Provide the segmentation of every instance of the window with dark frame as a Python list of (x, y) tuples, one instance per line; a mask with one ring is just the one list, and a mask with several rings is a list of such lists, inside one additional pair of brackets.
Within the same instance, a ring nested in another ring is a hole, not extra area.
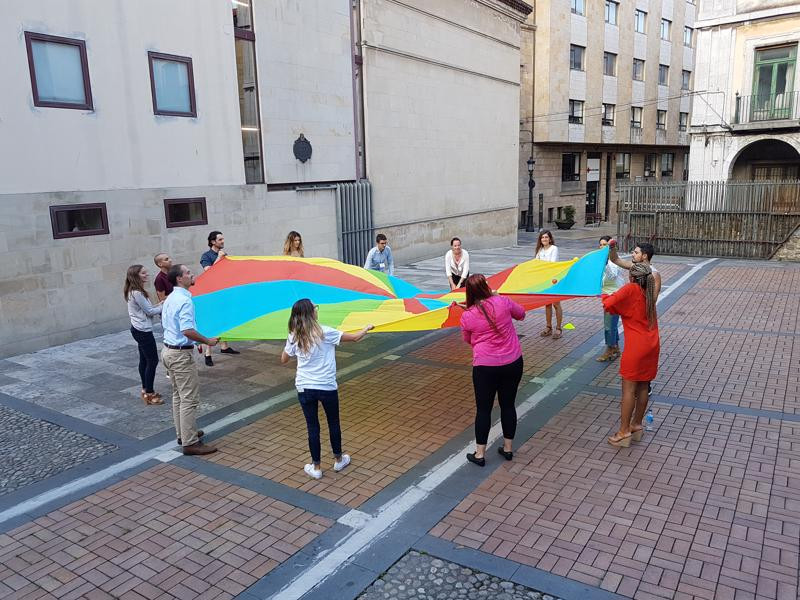
[(674, 163), (674, 153), (663, 153), (661, 159), (661, 177), (672, 177), (673, 173)]
[(687, 47), (693, 47), (693, 28), (686, 26), (684, 28), (683, 44)]
[(197, 116), (192, 59), (187, 57), (148, 51), (148, 58), (154, 115), (193, 117)]
[(53, 237), (56, 239), (108, 234), (109, 230), (106, 203), (90, 203), (88, 204), (56, 205), (49, 207)]
[(687, 70), (682, 70), (681, 86), (681, 90), (690, 90), (690, 82), (691, 72)]
[(644, 169), (643, 174), (645, 178), (655, 178), (657, 169), (656, 166), (658, 158), (658, 154), (646, 154), (644, 161)]
[(660, 35), (662, 40), (666, 41), (670, 41), (671, 27), (672, 23), (670, 20), (662, 18), (661, 23)]
[(615, 104), (603, 104), (603, 109), (602, 126), (613, 126), (615, 121)]
[(616, 153), (616, 179), (629, 179), (630, 175), (631, 153)]
[(583, 124), (584, 105), (584, 101), (574, 100), (569, 100), (569, 123), (574, 124)]
[(617, 55), (613, 53), (608, 52), (604, 52), (604, 75), (612, 76), (616, 76), (617, 59)]
[(237, 76), (240, 110), (242, 144), (246, 184), (264, 183), (263, 155), (258, 92), (258, 82), (255, 47), (255, 34), (253, 28), (252, 7), (251, 0), (237, 0), (232, 7), (236, 55)]
[(645, 33), (646, 31), (646, 23), (647, 13), (644, 11), (636, 9), (634, 15), (634, 32)]
[(666, 130), (667, 112), (666, 110), (657, 110), (657, 114), (656, 129), (661, 130)]
[(206, 197), (197, 197), (195, 198), (178, 198), (164, 199), (166, 223), (166, 228), (182, 227), (200, 225), (207, 225), (208, 221), (207, 216)]
[(659, 64), (659, 85), (667, 86), (669, 82), (669, 65)]
[(642, 107), (631, 107), (631, 128), (641, 128), (642, 124)]
[(618, 15), (619, 3), (611, 0), (605, 0), (605, 22), (612, 25), (618, 25)]
[(61, 37), (26, 31), (24, 35), (25, 39), (34, 105), (38, 107), (61, 108), (85, 110), (93, 110), (93, 105), (85, 40)]
[(562, 182), (571, 181), (580, 181), (580, 175), (581, 153), (562, 153)]
[(573, 70), (584, 71), (584, 62), (585, 48), (581, 46), (575, 45), (570, 45), (570, 69)]
[(644, 81), (645, 75), (645, 61), (642, 59), (638, 59), (634, 58), (633, 61), (632, 78), (636, 81)]
[(571, 12), (575, 14), (581, 15), (585, 15), (585, 9), (584, 0), (571, 0)]
[(688, 125), (688, 121), (689, 113), (685, 112), (679, 112), (679, 131), (687, 131)]

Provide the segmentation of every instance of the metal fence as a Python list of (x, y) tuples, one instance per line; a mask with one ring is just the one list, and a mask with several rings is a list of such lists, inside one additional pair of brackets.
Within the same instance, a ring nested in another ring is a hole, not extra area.
[(768, 94), (736, 96), (735, 110), (733, 124), (756, 123), (766, 121), (796, 119), (800, 118), (800, 95), (796, 92), (792, 91), (773, 94)]
[(618, 191), (619, 237), (622, 247), (628, 251), (643, 241), (653, 243), (658, 253), (678, 255), (754, 258), (770, 258), (800, 224), (800, 181), (791, 181), (737, 182), (719, 182), (713, 181), (666, 183), (657, 182), (632, 184), (620, 187)]
[(366, 256), (373, 244), (373, 236), (374, 232), (371, 189), (371, 185), (368, 179), (350, 183), (338, 183), (336, 189), (336, 207), (339, 256), (341, 261), (349, 264), (362, 265)]

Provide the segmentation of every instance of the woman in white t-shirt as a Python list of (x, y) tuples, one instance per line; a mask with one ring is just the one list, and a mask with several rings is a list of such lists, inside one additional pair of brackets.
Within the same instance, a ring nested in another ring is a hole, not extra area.
[[(543, 230), (539, 233), (535, 253), (535, 259), (552, 262), (558, 262), (559, 258), (558, 248), (555, 244), (552, 234), (549, 230)], [(559, 339), (562, 335), (562, 320), (563, 314), (560, 302), (545, 306), (546, 314), (546, 319), (547, 327), (539, 334), (543, 337), (552, 336), (553, 339)], [(554, 334), (552, 324), (552, 316), (553, 308), (555, 308), (556, 318), (556, 330)]]
[(318, 415), (318, 404), (322, 404), (328, 424), (330, 440), (335, 460), (334, 469), (337, 473), (350, 464), (350, 455), (342, 453), (339, 413), (338, 387), (336, 377), (335, 346), (342, 342), (359, 342), (373, 326), (367, 325), (357, 333), (345, 333), (320, 324), (317, 317), (318, 307), (308, 299), (300, 299), (293, 305), (288, 326), (289, 334), (280, 362), (285, 365), (292, 356), (297, 357), (297, 366), (295, 382), (299, 401), (307, 423), (309, 448), (313, 462), (304, 466), (305, 473), (316, 480), (322, 477), (321, 467), (320, 426)]
[(451, 239), (451, 249), (445, 254), (445, 272), (451, 291), (463, 287), (469, 275), (469, 253), (461, 247), (461, 241), (457, 236)]

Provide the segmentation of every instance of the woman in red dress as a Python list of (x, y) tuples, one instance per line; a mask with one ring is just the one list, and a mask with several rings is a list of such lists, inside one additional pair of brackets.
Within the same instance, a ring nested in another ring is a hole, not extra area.
[(660, 345), (656, 311), (656, 300), (655, 281), (650, 267), (643, 263), (634, 263), (630, 269), (630, 282), (611, 295), (604, 295), (602, 299), (604, 308), (608, 313), (621, 315), (624, 331), (624, 348), (620, 364), (620, 373), (622, 380), (621, 421), (619, 432), (607, 439), (610, 444), (619, 447), (630, 447), (631, 438), (636, 441), (641, 439), (643, 430), (642, 423), (649, 399), (648, 385), (657, 375)]

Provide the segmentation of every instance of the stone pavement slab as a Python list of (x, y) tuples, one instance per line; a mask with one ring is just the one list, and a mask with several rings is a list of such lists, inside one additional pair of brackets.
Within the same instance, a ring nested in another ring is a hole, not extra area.
[(254, 492), (203, 476), (173, 465), (159, 465), (70, 504), (0, 536), (0, 598), (88, 598), (231, 599), (314, 540), (332, 524), (330, 520)]

